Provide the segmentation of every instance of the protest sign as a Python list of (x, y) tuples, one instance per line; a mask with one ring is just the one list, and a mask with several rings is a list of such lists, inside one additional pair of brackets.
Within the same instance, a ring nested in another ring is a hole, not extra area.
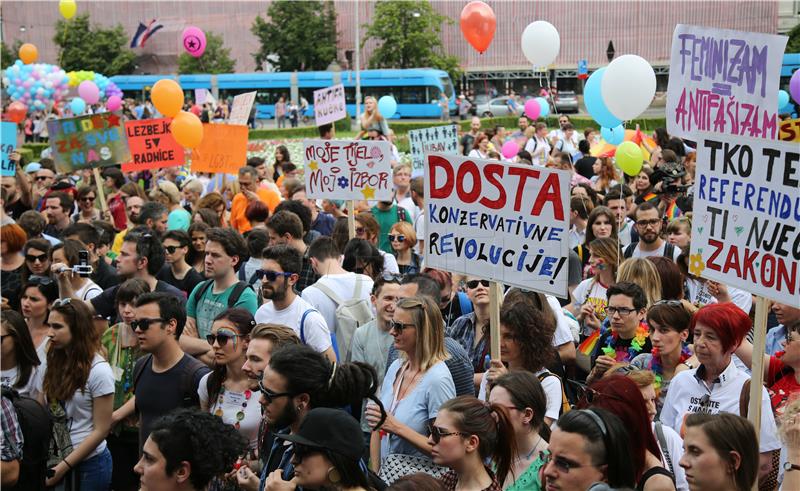
[(131, 161), (122, 164), (122, 172), (133, 172), (150, 169), (156, 169), (166, 167), (181, 166), (184, 162), (184, 148), (174, 140), (169, 127), (170, 119), (162, 119), (133, 120), (125, 123), (125, 130), (131, 155)]
[(455, 155), (459, 154), (458, 143), (458, 131), (455, 125), (440, 126), (416, 130), (412, 130), (408, 132), (408, 137), (410, 145), (412, 162), (412, 174), (416, 176), (423, 173), (425, 154), (430, 153), (441, 153)]
[(777, 141), (701, 133), (699, 137), (694, 202), (694, 214), (689, 272), (699, 276), (800, 308), (800, 295), (798, 289), (798, 265), (800, 258), (800, 154), (797, 144)]
[(191, 173), (203, 172), (238, 174), (238, 169), (246, 165), (247, 153), (248, 127), (241, 125), (215, 124), (203, 124), (203, 139), (199, 146), (192, 150), (191, 167)]
[(800, 142), (800, 119), (789, 119), (781, 122), (779, 127), (780, 131), (779, 135), (779, 139), (783, 141), (796, 142)]
[(434, 153), (428, 155), (425, 164), (425, 248), (426, 266), (479, 277), (522, 288), (563, 297), (567, 296), (569, 209), (569, 172)]
[(255, 100), (256, 91), (240, 94), (234, 97), (233, 103), (229, 119), (229, 124), (234, 125), (247, 125), (250, 113)]
[(49, 120), (47, 124), (52, 152), (57, 172), (67, 174), (79, 169), (110, 166), (130, 161), (131, 157), (124, 131), (120, 113), (110, 112), (82, 116), (75, 118)]
[(772, 139), (776, 139), (778, 131), (777, 97), (780, 72), (784, 50), (788, 38), (784, 36), (678, 24), (673, 34), (666, 106), (667, 130), (671, 136), (696, 140), (698, 131)]
[(203, 88), (197, 88), (199, 89), (194, 89), (195, 101), (196, 104), (201, 105), (205, 103), (207, 98), (207, 93), (208, 93), (207, 89)]
[(333, 86), (314, 91), (314, 109), (316, 126), (320, 126), (337, 121), (346, 117), (345, 94), (343, 84), (338, 84)]
[(16, 123), (10, 122), (1, 122), (0, 153), (1, 162), (0, 169), (1, 170), (0, 175), (5, 176), (15, 176), (16, 172), (16, 166), (15, 162), (11, 160), (10, 156), (15, 151), (17, 140), (17, 127)]
[(358, 140), (353, 141), (331, 140), (304, 140), (304, 156), (306, 191), (309, 198), (316, 199), (374, 200), (391, 201), (393, 192), (391, 160), (391, 148), (389, 142)]

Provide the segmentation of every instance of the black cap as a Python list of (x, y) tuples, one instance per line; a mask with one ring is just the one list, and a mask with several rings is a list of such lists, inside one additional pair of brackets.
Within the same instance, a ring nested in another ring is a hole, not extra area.
[(296, 434), (276, 435), (276, 437), (298, 444), (310, 447), (327, 450), (352, 460), (356, 461), (361, 458), (363, 450), (363, 438), (360, 425), (351, 415), (340, 409), (316, 408), (308, 412)]

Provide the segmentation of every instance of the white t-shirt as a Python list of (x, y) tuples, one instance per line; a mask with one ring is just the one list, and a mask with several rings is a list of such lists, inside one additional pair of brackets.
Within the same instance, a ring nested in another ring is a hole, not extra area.
[(415, 248), (417, 253), (424, 256), (424, 251), (420, 246), (420, 241), (425, 241), (425, 211), (424, 209), (420, 211), (414, 224), (414, 228), (418, 241)]
[(409, 195), (398, 202), (397, 205), (402, 207), (408, 212), (408, 216), (412, 223), (414, 223), (421, 212), (420, 208), (415, 205), (409, 191)]
[(606, 309), (608, 301), (607, 296), (607, 287), (603, 285), (600, 281), (593, 278), (589, 278), (580, 282), (573, 292), (574, 301), (573, 304), (576, 312), (579, 312), (583, 304), (587, 302), (591, 303), (595, 305), (595, 314), (601, 322), (606, 318)]
[[(640, 248), (641, 242), (638, 243), (632, 252), (631, 257), (638, 258), (643, 258), (655, 256), (663, 256), (665, 248), (667, 243), (663, 240), (661, 246), (657, 249), (653, 251), (642, 251)], [(682, 250), (678, 247), (676, 245), (673, 249), (673, 260), (676, 261)]]
[[(275, 309), (273, 302), (269, 302), (263, 305), (256, 311), (255, 318), (256, 323), (273, 323), (286, 326), (294, 330), (297, 335), (308, 345), (319, 352), (324, 352), (332, 346), (329, 328), (323, 316), (315, 310), (313, 306), (298, 295), (289, 307), (279, 311)], [(301, 321), (303, 313), (311, 309), (305, 319), (301, 336)]]
[(399, 267), (396, 259), (394, 255), (387, 253), (379, 248), (378, 251), (384, 259), (383, 270), (383, 274), (399, 274)]
[(658, 440), (654, 421), (651, 425), (656, 440), (662, 452), (662, 466), (668, 470), (672, 470), (674, 474), (677, 491), (689, 491), (684, 469), (678, 464), (684, 453), (682, 438), (669, 426), (662, 424), (661, 426), (667, 446), (666, 450), (669, 454), (672, 467), (670, 468), (666, 460), (664, 453), (665, 449), (661, 446), (661, 442)]
[(540, 139), (535, 136), (529, 139), (525, 146), (525, 150), (531, 154), (532, 158), (532, 164), (535, 166), (545, 166), (547, 162), (547, 159), (551, 151), (551, 147), (548, 141), (544, 139)]
[[(44, 370), (40, 364), (32, 368), (28, 381), (23, 387), (15, 388), (18, 393), (23, 396), (27, 396), (35, 399), (42, 391)], [(8, 387), (13, 387), (17, 382), (19, 375), (17, 366), (0, 372), (0, 385)]]
[(80, 299), (84, 301), (88, 301), (95, 297), (99, 295), (103, 292), (102, 288), (91, 280), (87, 278), (85, 285), (75, 292), (75, 297)]
[[(338, 340), (343, 339), (339, 332), (336, 320), (336, 312), (337, 304), (320, 289), (315, 286), (320, 283), (329, 288), (345, 301), (355, 298), (356, 280), (360, 281), (361, 288), (359, 298), (369, 302), (374, 280), (365, 275), (349, 272), (342, 274), (331, 274), (322, 276), (316, 283), (305, 288), (301, 294), (302, 298), (321, 313), (329, 329), (333, 330)], [(352, 333), (346, 338), (351, 339)], [(349, 341), (347, 345), (349, 353)]]
[(546, 295), (547, 301), (556, 318), (557, 322), (555, 331), (552, 342), (553, 346), (556, 347), (560, 346), (568, 342), (572, 342), (574, 341), (568, 322), (567, 318), (563, 311), (557, 298), (551, 295)]
[[(222, 390), (212, 404), (208, 404), (209, 395), (207, 388), (208, 379), (211, 371), (202, 377), (199, 383), (197, 391), (201, 405), (208, 406), (208, 413), (220, 416), (223, 422), (232, 426), (239, 422), (238, 432), (249, 441), (248, 449), (256, 448), (258, 443), (258, 432), (261, 419), (261, 407), (258, 401), (260, 396), (258, 391), (249, 391), (249, 399), (246, 393), (226, 391)], [(240, 411), (245, 415), (242, 420), (236, 416)], [(218, 401), (222, 398), (222, 404)]]
[[(562, 386), (559, 377), (555, 376), (546, 376), (541, 380), (541, 384), (546, 396), (547, 401), (546, 406), (545, 417), (551, 418), (554, 424), (559, 417), (562, 403)], [(488, 396), (487, 391), (488, 381), (486, 373), (482, 374), (481, 383), (479, 389), (478, 399), (482, 401), (486, 401)], [(538, 377), (544, 373), (550, 373), (546, 368), (533, 374)]]
[(574, 249), (574, 248), (585, 243), (586, 230), (579, 231), (575, 226), (570, 228), (568, 235), (569, 239), (570, 248)]
[[(691, 303), (698, 306), (703, 306), (709, 304), (718, 303), (717, 299), (710, 293), (707, 287), (708, 283), (704, 281), (700, 281), (692, 278), (686, 278), (686, 285), (688, 292), (688, 296), (687, 300)], [(752, 305), (752, 295), (748, 292), (732, 287), (728, 286), (728, 293), (733, 304), (749, 315)]]

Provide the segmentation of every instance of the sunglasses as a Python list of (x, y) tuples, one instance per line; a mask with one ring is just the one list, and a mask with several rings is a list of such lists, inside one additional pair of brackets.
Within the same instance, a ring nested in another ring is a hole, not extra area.
[(169, 254), (174, 254), (177, 249), (185, 246), (165, 246), (165, 251)]
[(237, 334), (232, 334), (221, 332), (217, 334), (210, 334), (206, 335), (206, 339), (210, 346), (217, 342), (220, 347), (223, 347), (227, 345), (229, 340), (234, 339), (242, 336)]
[(159, 322), (165, 322), (165, 319), (161, 318), (153, 318), (149, 319), (145, 318), (131, 321), (130, 325), (133, 330), (139, 330), (143, 332), (148, 330), (151, 324)]
[(261, 393), (269, 405), (276, 399), (280, 397), (292, 397), (295, 395), (289, 392), (277, 393), (273, 392), (266, 388), (264, 386), (262, 381), (259, 381), (258, 388)]
[(27, 285), (39, 285), (46, 286), (54, 283), (54, 281), (51, 277), (38, 275), (31, 275), (28, 279)]
[(384, 282), (398, 283), (398, 284), (402, 282), (404, 278), (404, 275), (400, 274), (389, 273), (385, 273), (380, 277), (382, 278)]
[(274, 281), (279, 277), (289, 277), (295, 273), (289, 272), (278, 272), (270, 270), (259, 269), (255, 271), (256, 276), (259, 281), (265, 278), (270, 282)]
[(53, 177), (45, 176), (36, 176), (35, 179), (35, 181), (44, 181), (48, 179), (54, 179)]
[(467, 288), (471, 289), (475, 289), (476, 288), (480, 285), (484, 287), (489, 287), (490, 285), (490, 281), (488, 280), (471, 280), (466, 283)]
[(81, 198), (80, 201), (87, 202), (91, 202), (95, 201), (96, 197), (92, 196), (88, 196)]
[(429, 423), (427, 426), (428, 431), (434, 444), (438, 444), (441, 440), (444, 437), (457, 435), (462, 436), (468, 436), (468, 433), (458, 432), (448, 432), (440, 428)]
[[(53, 307), (64, 307), (71, 304), (71, 298), (62, 298), (54, 301), (52, 304)], [(49, 284), (43, 282), (40, 284), (44, 285)]]
[(29, 262), (38, 262), (45, 263), (47, 260), (47, 256), (46, 254), (38, 255), (26, 254), (25, 256), (25, 260)]
[(390, 242), (401, 242), (401, 243), (405, 241), (405, 236), (403, 235), (396, 235), (390, 234), (389, 233), (388, 238)]
[(402, 323), (391, 320), (389, 323), (390, 330), (394, 330), (398, 332), (398, 333), (402, 333), (405, 328), (415, 328), (416, 326), (415, 324), (411, 323)]

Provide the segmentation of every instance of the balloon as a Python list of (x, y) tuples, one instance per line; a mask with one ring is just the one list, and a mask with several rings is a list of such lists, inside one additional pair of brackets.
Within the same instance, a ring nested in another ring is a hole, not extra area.
[(510, 159), (517, 155), (519, 151), (519, 146), (516, 142), (512, 141), (508, 141), (503, 144), (501, 149), (501, 153), (506, 159)]
[(779, 90), (778, 93), (778, 105), (777, 103), (778, 108), (782, 108), (788, 104), (789, 102), (789, 93), (788, 93), (784, 90)]
[(77, 9), (77, 5), (75, 0), (59, 0), (59, 11), (65, 19), (71, 19), (76, 13)]
[(151, 93), (151, 99), (157, 110), (166, 117), (175, 117), (181, 110), (183, 104), (184, 98), (183, 92), (180, 85), (176, 81), (169, 79), (161, 79), (154, 84)]
[(396, 113), (397, 109), (397, 105), (396, 100), (391, 96), (387, 95), (381, 97), (378, 102), (378, 111), (384, 118), (388, 119), (392, 117)]
[(466, 5), (461, 12), (460, 20), (460, 24), (462, 32), (467, 41), (480, 53), (484, 53), (492, 41), (496, 28), (496, 17), (491, 7), (482, 1), (475, 0)]
[(190, 26), (185, 28), (182, 34), (182, 40), (183, 46), (187, 53), (196, 58), (202, 56), (206, 48), (206, 38), (204, 32), (199, 28), (194, 26)]
[(641, 170), (643, 163), (643, 154), (641, 148), (635, 143), (631, 141), (625, 141), (618, 146), (616, 150), (615, 157), (617, 166), (626, 174), (630, 176), (637, 176)]
[(625, 136), (625, 132), (624, 128), (620, 125), (614, 128), (601, 127), (601, 134), (604, 140), (608, 143), (614, 145), (618, 145), (623, 142)]
[(612, 115), (603, 102), (601, 91), (601, 84), (607, 67), (602, 67), (591, 74), (588, 79), (584, 88), (584, 100), (587, 110), (592, 118), (603, 127), (613, 128), (621, 124), (621, 120)]
[(122, 99), (118, 96), (114, 95), (114, 96), (109, 97), (106, 103), (106, 109), (110, 111), (115, 111), (120, 109), (122, 105)]
[(97, 86), (94, 82), (86, 80), (80, 83), (78, 87), (78, 94), (86, 103), (91, 104), (96, 104), (99, 100), (99, 90)]
[(796, 103), (800, 104), (800, 70), (796, 70), (792, 76), (790, 80), (790, 91), (792, 98)]
[(26, 105), (18, 101), (14, 101), (8, 106), (6, 114), (6, 118), (11, 121), (16, 123), (20, 123), (24, 120), (27, 113), (28, 109)]
[(534, 99), (538, 104), (540, 107), (540, 117), (546, 117), (550, 112), (550, 106), (546, 98), (542, 97), (538, 97)]
[(34, 62), (38, 57), (38, 50), (36, 46), (30, 43), (26, 43), (20, 46), (19, 53), (19, 57), (26, 65)]
[(174, 117), (170, 126), (171, 132), (176, 141), (181, 145), (187, 148), (194, 148), (198, 146), (202, 140), (203, 136), (203, 126), (199, 118), (195, 115), (189, 112), (181, 111)]
[(71, 100), (70, 104), (70, 108), (74, 115), (81, 115), (86, 109), (86, 102), (79, 97), (76, 97)]
[(547, 66), (554, 62), (560, 50), (560, 36), (556, 28), (548, 22), (544, 21), (535, 21), (527, 26), (523, 32), (521, 41), (522, 45), (522, 50), (525, 56), (531, 64), (537, 67), (542, 67)]
[(616, 117), (622, 120), (631, 120), (639, 116), (648, 108), (654, 97), (656, 88), (656, 76), (650, 64), (644, 59), (636, 55), (624, 55), (610, 62), (601, 80), (601, 92), (603, 101), (610, 112)]
[(525, 101), (524, 110), (525, 113), (530, 119), (535, 120), (540, 117), (541, 109), (539, 104), (536, 99), (529, 99)]

